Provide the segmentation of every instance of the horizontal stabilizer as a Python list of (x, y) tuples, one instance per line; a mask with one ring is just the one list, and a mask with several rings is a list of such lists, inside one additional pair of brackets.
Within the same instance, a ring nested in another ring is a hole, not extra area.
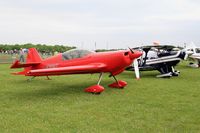
[(24, 63), (20, 63), (19, 60), (16, 60), (12, 65), (10, 68), (21, 68), (33, 66), (38, 65), (41, 63), (39, 62), (32, 62)]
[(14, 72), (10, 74), (17, 75), (25, 75), (26, 71), (22, 71), (20, 72)]

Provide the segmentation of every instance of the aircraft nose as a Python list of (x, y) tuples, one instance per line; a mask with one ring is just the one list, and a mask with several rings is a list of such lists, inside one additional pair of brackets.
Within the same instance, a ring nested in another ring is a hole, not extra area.
[(135, 52), (131, 53), (130, 57), (132, 60), (138, 58), (142, 55), (142, 52), (140, 51), (133, 51)]
[(136, 58), (139, 58), (143, 53), (141, 51), (137, 51), (136, 54)]

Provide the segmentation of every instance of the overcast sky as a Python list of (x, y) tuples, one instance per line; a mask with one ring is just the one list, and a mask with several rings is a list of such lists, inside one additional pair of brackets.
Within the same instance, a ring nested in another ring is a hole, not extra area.
[(0, 43), (29, 43), (62, 44), (74, 45), (80, 48), (94, 49), (95, 41), (97, 48), (125, 48), (128, 46), (132, 47), (143, 44), (149, 44), (156, 40), (162, 43), (162, 44), (171, 43), (182, 45), (184, 42), (188, 43), (192, 41), (199, 45), (200, 43), (200, 0), (0, 0)]

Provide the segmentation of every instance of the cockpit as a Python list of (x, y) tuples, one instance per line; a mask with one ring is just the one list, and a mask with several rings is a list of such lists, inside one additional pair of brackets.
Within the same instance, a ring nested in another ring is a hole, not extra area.
[(72, 49), (72, 50), (67, 51), (63, 53), (62, 52), (62, 56), (63, 60), (68, 60), (77, 58), (81, 58), (90, 54), (94, 53), (94, 52), (87, 50), (76, 49)]
[[(169, 56), (176, 55), (178, 52), (179, 51), (181, 50), (175, 47), (176, 48), (168, 48), (170, 49), (164, 48), (160, 48), (152, 47), (146, 52), (148, 53), (147, 56), (148, 59), (154, 59), (166, 56)], [(145, 55), (144, 56), (145, 58)]]

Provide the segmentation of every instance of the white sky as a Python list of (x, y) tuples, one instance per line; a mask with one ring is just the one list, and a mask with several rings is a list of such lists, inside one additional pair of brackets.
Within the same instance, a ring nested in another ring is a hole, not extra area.
[(62, 44), (71, 45), (88, 49), (94, 49), (94, 45), (96, 41), (97, 48), (124, 48), (137, 46), (143, 44), (148, 44), (154, 41), (159, 41), (164, 44), (171, 43), (178, 45), (183, 45), (184, 42), (188, 43), (192, 41), (199, 45), (200, 43), (200, 0), (0, 0), (0, 43), (29, 43)]

